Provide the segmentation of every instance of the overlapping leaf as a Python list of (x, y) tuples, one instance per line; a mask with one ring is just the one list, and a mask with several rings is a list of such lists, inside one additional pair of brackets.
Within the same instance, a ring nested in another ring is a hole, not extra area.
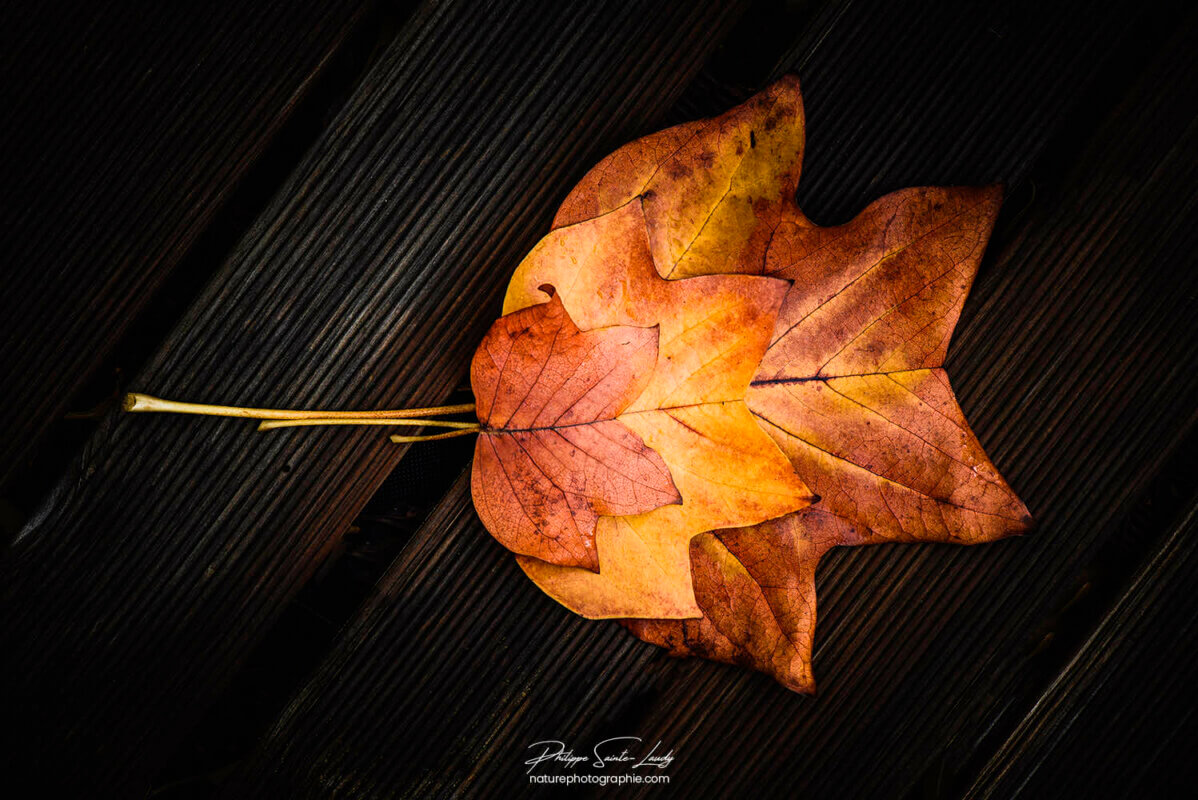
[(704, 615), (696, 619), (628, 619), (623, 622), (636, 636), (669, 649), (673, 655), (694, 655), (744, 666), (766, 672), (787, 687), (804, 693), (815, 688), (811, 662), (816, 611), (814, 574), (821, 556), (832, 547), (853, 542), (851, 529), (843, 519), (819, 509), (818, 505), (753, 527), (709, 532), (692, 539), (690, 552), (696, 600)]
[(807, 506), (811, 495), (775, 443), (757, 425), (743, 400), (755, 369), (766, 349), (788, 283), (777, 279), (735, 275), (706, 276), (676, 281), (663, 280), (655, 271), (640, 201), (634, 200), (602, 216), (556, 230), (540, 243), (515, 272), (505, 302), (505, 313), (512, 314), (544, 299), (540, 286), (551, 285), (570, 317), (584, 330), (619, 326), (658, 327), (658, 356), (642, 393), (618, 418), (663, 458), (683, 500), (637, 516), (602, 516), (596, 528), (599, 573), (521, 556), (521, 566), (542, 588), (572, 610), (590, 617), (660, 616), (685, 617), (698, 615), (690, 578), (689, 539), (712, 528), (754, 524)]
[[(997, 188), (915, 188), (885, 196), (846, 225), (823, 229), (807, 220), (794, 203), (805, 137), (798, 82), (787, 78), (724, 116), (672, 128), (621, 148), (588, 173), (559, 209), (554, 231), (515, 273), (504, 312), (529, 306), (542, 282), (559, 288), (564, 306), (583, 330), (616, 325), (662, 326), (657, 363), (625, 423), (663, 457), (684, 502), (634, 516), (602, 516), (596, 525), (599, 574), (520, 558), (525, 572), (566, 605), (590, 616), (623, 616), (633, 632), (678, 654), (693, 654), (758, 668), (799, 692), (813, 688), (810, 658), (815, 620), (814, 572), (820, 556), (832, 546), (890, 541), (985, 542), (1020, 531), (1030, 522), (1027, 511), (993, 467), (964, 419), (941, 365), (1001, 202)], [(819, 500), (814, 506), (763, 516), (778, 507), (762, 502), (755, 458), (777, 463), (748, 428), (764, 431)], [(736, 297), (761, 297), (754, 314), (738, 309)], [(769, 331), (762, 339), (761, 308), (771, 308)], [(689, 564), (687, 591), (681, 591), (682, 560)]]
[(471, 381), (482, 430), (476, 442), (471, 487), (478, 512), (488, 529), (509, 549), (553, 563), (598, 569), (593, 539), (599, 516), (636, 514), (681, 500), (664, 462), (633, 432), (615, 418), (643, 391), (657, 359), (657, 329), (617, 326), (582, 332), (575, 326), (556, 295), (546, 302), (501, 318), (485, 336), (472, 362)]
[(761, 274), (774, 229), (778, 227), (797, 190), (803, 147), (802, 105), (797, 80), (788, 77), (719, 118), (677, 126), (624, 146), (593, 168), (572, 191), (555, 216), (555, 227), (608, 213), (638, 196), (644, 196), (645, 217), (654, 261), (661, 276), (674, 279), (694, 276), (733, 273)]

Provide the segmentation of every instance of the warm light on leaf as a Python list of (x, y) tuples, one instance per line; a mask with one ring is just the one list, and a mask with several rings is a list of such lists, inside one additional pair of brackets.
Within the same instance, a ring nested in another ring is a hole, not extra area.
[(735, 520), (767, 520), (809, 504), (810, 495), (776, 447), (760, 430), (743, 402), (734, 401), (659, 411), (641, 412), (620, 417), (664, 458), (683, 498), (683, 504), (663, 507), (639, 516), (601, 519), (598, 528), (599, 574), (553, 566), (533, 559), (520, 558), (521, 567), (545, 591), (575, 612), (594, 618), (640, 616), (679, 618), (698, 616), (691, 580), (688, 547), (691, 537), (704, 531), (736, 524)]
[[(348, 411), (253, 408), (174, 401), (134, 392), (122, 404), (130, 412), (180, 413), (257, 419), (260, 430), (311, 425), (375, 425), (438, 430), (424, 435), (393, 434), (392, 442), (430, 441), (477, 434), (471, 493), (482, 522), (538, 586), (565, 606), (588, 617), (621, 619), (636, 635), (680, 655), (696, 655), (758, 669), (795, 691), (813, 692), (812, 653), (816, 611), (815, 570), (822, 555), (833, 546), (897, 542), (983, 543), (1026, 530), (1032, 519), (969, 429), (942, 364), (998, 213), (1000, 189), (923, 187), (894, 192), (873, 203), (848, 224), (823, 229), (806, 219), (795, 203), (804, 145), (803, 109), (797, 79), (787, 78), (720, 117), (671, 128), (622, 147), (589, 172), (561, 206), (552, 230), (515, 269), (500, 318), (483, 339), (470, 367), (475, 403), (414, 409)], [(478, 423), (440, 417), (475, 411)]]
[(554, 231), (542, 240), (517, 269), (509, 285), (504, 305), (505, 315), (545, 300), (540, 286), (553, 285), (572, 320), (583, 330), (620, 325), (659, 328), (658, 358), (644, 391), (629, 410), (646, 410), (742, 399), (771, 340), (779, 308), (790, 285), (786, 281), (764, 277), (719, 275), (676, 281), (663, 280), (657, 273), (649, 248), (641, 202), (634, 200), (605, 215)]
[(708, 276), (676, 281), (663, 280), (654, 268), (640, 202), (634, 200), (605, 215), (551, 232), (515, 271), (504, 306), (509, 315), (543, 300), (542, 286), (551, 285), (572, 320), (585, 330), (619, 326), (655, 326), (659, 332), (657, 361), (641, 394), (618, 418), (662, 456), (682, 497), (682, 503), (635, 516), (600, 520), (597, 530), (598, 574), (525, 558), (520, 563), (536, 583), (569, 608), (590, 617), (659, 616), (697, 616), (687, 552), (690, 538), (711, 528), (750, 525), (806, 507), (812, 496), (778, 447), (754, 420), (744, 401), (754, 370), (766, 350), (788, 282), (756, 276)]
[(866, 541), (943, 541), (969, 544), (989, 541), (1024, 529), (1029, 520), (1026, 510), (996, 471), (967, 425), (941, 368), (847, 377), (753, 385), (749, 405), (821, 499), (821, 507), (853, 522)]
[(905, 189), (880, 199), (847, 225), (823, 230), (808, 223), (792, 225), (775, 237), (768, 258), (769, 273), (794, 282), (780, 313), (769, 351), (763, 359), (755, 379), (806, 378), (881, 373), (941, 366), (949, 340), (973, 280), (1001, 202), (998, 188), (932, 188)]
[[(820, 556), (833, 546), (918, 541), (981, 543), (1019, 532), (1031, 522), (1026, 509), (997, 472), (964, 419), (941, 365), (1002, 201), (998, 188), (913, 188), (882, 197), (845, 225), (821, 229), (806, 219), (795, 203), (805, 135), (799, 84), (790, 77), (720, 117), (671, 128), (624, 146), (592, 169), (563, 203), (551, 232), (516, 271), (504, 305), (507, 314), (541, 301), (538, 286), (554, 285), (566, 310), (582, 330), (659, 326), (657, 361), (638, 396), (618, 418), (664, 461), (683, 501), (636, 515), (603, 515), (596, 524), (597, 573), (522, 556), (519, 564), (541, 587), (573, 610), (594, 617), (622, 616), (632, 632), (679, 655), (696, 655), (760, 669), (796, 691), (813, 691), (811, 657), (815, 620), (815, 572)], [(815, 492), (814, 506), (799, 501), (803, 483)]]
[(815, 618), (815, 571), (821, 556), (833, 546), (848, 543), (850, 535), (843, 520), (813, 506), (799, 512), (749, 528), (708, 532), (692, 539), (690, 549), (696, 601), (705, 614), (700, 619), (626, 619), (623, 624), (641, 638), (669, 649), (673, 655), (693, 655), (740, 665), (766, 672), (788, 688), (805, 693), (815, 689), (811, 661)]
[(785, 205), (792, 204), (798, 183), (804, 145), (802, 104), (797, 79), (787, 78), (720, 117), (678, 126), (650, 136), (619, 149), (592, 169), (567, 197), (554, 221), (556, 227), (604, 214), (643, 194), (645, 198), (645, 214), (654, 262), (662, 277), (673, 278), (730, 273), (763, 273), (763, 258)]
[(470, 376), (482, 429), (476, 444), (471, 483), (477, 511), (490, 531), (509, 549), (557, 564), (598, 569), (593, 533), (599, 516), (636, 514), (681, 500), (662, 458), (616, 418), (642, 391), (657, 359), (657, 328), (614, 326), (581, 333), (569, 318), (556, 294), (546, 302), (501, 318), (487, 333), (473, 361)]

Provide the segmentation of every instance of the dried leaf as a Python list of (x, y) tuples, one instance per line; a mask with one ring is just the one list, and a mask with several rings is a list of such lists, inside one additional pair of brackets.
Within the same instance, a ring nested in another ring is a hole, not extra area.
[(472, 362), (471, 381), (482, 430), (477, 440), (471, 483), (476, 507), (487, 528), (509, 549), (554, 563), (598, 569), (593, 532), (599, 516), (636, 514), (682, 500), (662, 459), (616, 417), (642, 392), (657, 358), (657, 328), (614, 326), (581, 333), (569, 318), (558, 296), (546, 302), (501, 318), (485, 336)]
[[(974, 277), (1001, 202), (999, 188), (924, 188), (901, 190), (878, 200), (847, 225), (827, 229), (796, 221), (776, 233), (767, 258), (768, 273), (794, 281), (755, 381), (870, 374), (941, 366), (950, 337)], [(795, 208), (791, 220), (802, 219)]]
[[(621, 619), (633, 633), (678, 655), (696, 655), (756, 668), (796, 691), (811, 691), (816, 567), (830, 547), (888, 542), (984, 543), (1024, 530), (1032, 519), (969, 429), (942, 364), (998, 212), (1000, 189), (923, 187), (890, 193), (845, 225), (823, 229), (806, 219), (795, 203), (805, 136), (798, 82), (789, 77), (721, 117), (671, 128), (623, 147), (589, 172), (561, 206), (552, 230), (519, 266), (509, 285), (502, 316), (484, 338), (470, 369), (476, 404), (365, 412), (262, 409), (183, 403), (134, 393), (124, 398), (126, 410), (260, 418), (262, 429), (303, 425), (410, 425), (449, 428), (438, 435), (390, 437), (407, 443), (478, 433), (471, 488), (480, 518), (534, 582), (565, 606), (589, 617)], [(475, 408), (480, 423), (425, 418)]]
[(654, 262), (662, 277), (673, 278), (730, 273), (763, 273), (763, 258), (783, 210), (793, 203), (803, 154), (803, 109), (796, 79), (788, 77), (718, 118), (676, 126), (621, 148), (594, 167), (566, 198), (554, 221), (556, 227), (607, 213), (642, 195)]
[[(658, 360), (644, 392), (620, 418), (664, 459), (684, 502), (633, 516), (601, 516), (596, 526), (599, 574), (520, 557), (525, 572), (565, 605), (590, 616), (623, 616), (632, 632), (679, 655), (696, 655), (761, 669), (795, 691), (813, 691), (811, 656), (815, 617), (815, 569), (830, 547), (893, 541), (987, 542), (1026, 529), (1031, 517), (988, 459), (965, 421), (941, 364), (997, 215), (1001, 195), (997, 188), (911, 188), (881, 198), (848, 224), (824, 229), (808, 221), (794, 203), (805, 138), (798, 82), (787, 78), (723, 116), (671, 128), (622, 147), (589, 172), (561, 206), (552, 232), (517, 271), (509, 288), (505, 313), (537, 303), (536, 286), (555, 285), (567, 310), (583, 330), (618, 325), (661, 326)], [(774, 442), (801, 480), (816, 492), (815, 504), (776, 514), (758, 457), (781, 482), (782, 466), (749, 430), (749, 419)], [(760, 319), (772, 307), (770, 334), (763, 339)]]
[(504, 304), (509, 315), (544, 299), (540, 286), (551, 285), (571, 318), (584, 330), (617, 326), (658, 326), (658, 358), (641, 395), (618, 417), (663, 458), (682, 497), (682, 504), (662, 507), (641, 515), (601, 518), (596, 530), (599, 574), (533, 558), (521, 558), (521, 565), (538, 585), (569, 608), (590, 617), (658, 616), (685, 617), (698, 615), (691, 584), (688, 549), (689, 538), (712, 528), (751, 525), (807, 506), (811, 495), (780, 450), (753, 419), (743, 398), (767, 344), (788, 283), (776, 279), (751, 276), (708, 276), (676, 281), (663, 280), (653, 266), (641, 204), (635, 200), (600, 217), (554, 231), (541, 241), (515, 272)]
[(722, 530), (703, 534), (691, 540), (690, 555), (697, 603), (705, 614), (697, 620), (629, 619), (622, 623), (641, 639), (668, 648), (674, 656), (693, 655), (764, 671), (792, 690), (806, 693), (815, 689), (811, 663), (816, 612), (814, 575), (820, 558), (831, 547), (844, 543), (851, 533), (842, 519), (819, 509), (816, 505), (785, 517), (748, 528)]
[(753, 385), (749, 405), (794, 464), (821, 497), (821, 507), (852, 521), (865, 541), (939, 541), (969, 544), (989, 541), (1023, 530), (1030, 520), (1025, 508), (998, 474), (967, 425), (941, 368), (824, 379)]
[(605, 215), (553, 231), (541, 241), (515, 271), (504, 302), (504, 315), (543, 301), (542, 285), (553, 286), (571, 318), (583, 330), (619, 325), (644, 327), (659, 326), (658, 360), (643, 394), (628, 409), (635, 411), (742, 400), (769, 344), (781, 303), (789, 288), (789, 282), (772, 278), (734, 275), (707, 276), (677, 281), (663, 280), (657, 273), (649, 247), (641, 202), (635, 199)]
[(542, 589), (573, 611), (592, 618), (646, 617), (695, 617), (702, 612), (695, 603), (688, 548), (691, 537), (708, 530), (740, 524), (736, 520), (764, 521), (809, 504), (810, 494), (768, 436), (764, 436), (741, 400), (625, 415), (621, 418), (664, 458), (683, 498), (683, 504), (663, 507), (635, 517), (601, 518), (598, 528), (599, 574), (560, 567), (521, 556), (519, 565)]

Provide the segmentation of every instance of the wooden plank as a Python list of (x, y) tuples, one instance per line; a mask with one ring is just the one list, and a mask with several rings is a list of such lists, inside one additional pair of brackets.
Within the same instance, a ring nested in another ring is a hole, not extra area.
[[(241, 670), (156, 776), (155, 791), (175, 791), (219, 784), (233, 766), (248, 758), (269, 726), (323, 658), (341, 628), (353, 618), (393, 559), (400, 553), (473, 453), (473, 440), (463, 439), (409, 451), (383, 484), (314, 577), (292, 601), (250, 655)], [(673, 108), (657, 109), (669, 120), (697, 101), (713, 114), (753, 93), (768, 77), (794, 29), (819, 3), (799, 8), (759, 2), (750, 6)], [(451, 402), (469, 402), (472, 398), (465, 378)], [(627, 134), (629, 138), (658, 129), (667, 122), (657, 120)], [(716, 96), (724, 98), (721, 104), (712, 102)]]
[(116, 348), (124, 333), (178, 268), (192, 271), (180, 279), (189, 285), (216, 266), (184, 261), (206, 230), (327, 73), (340, 47), (367, 18), (368, 0), (339, 3), (300, 2), (239, 3), (218, 9), (205, 4), (153, 4), (137, 10), (121, 3), (23, 4), (5, 11), (6, 46), (0, 49), (0, 69), (5, 77), (5, 121), (0, 132), (5, 154), (5, 203), (0, 210), (7, 283), (0, 301), (0, 336), (6, 387), (0, 399), (0, 483), (15, 475), (24, 483), (46, 428), (61, 418), (78, 390)]
[[(429, 3), (415, 14), (134, 384), (173, 397), (255, 405), (331, 407), (388, 407), (439, 402), (461, 381), (472, 348), (497, 312), (500, 288), (518, 259), (547, 227), (556, 201), (613, 143), (641, 132), (670, 105), (734, 20), (741, 6), (646, 2), (478, 4), (466, 1)], [(4, 605), (0, 631), (4, 707), (20, 738), (9, 751), (14, 765), (58, 789), (103, 786), (117, 794), (142, 792), (156, 765), (205, 707), (402, 455), (378, 430), (256, 434), (245, 422), (127, 416), (107, 422), (90, 442), (74, 475), (64, 480), (15, 544), (0, 576)]]
[[(792, 695), (763, 677), (700, 661), (673, 661), (609, 623), (581, 621), (541, 595), (480, 527), (463, 481), (446, 497), (329, 658), (281, 717), (228, 796), (507, 796), (524, 788), (528, 744), (552, 737), (586, 747), (610, 735), (637, 735), (677, 750), (670, 789), (694, 797), (731, 797), (749, 787), (768, 796), (894, 796), (926, 788), (938, 795), (958, 781), (983, 733), (1001, 722), (1004, 698), (1020, 696), (1034, 631), (1069, 601), (1087, 564), (1119, 533), (1121, 509), (1147, 489), (1194, 420), (1188, 400), (1198, 387), (1191, 319), (1196, 276), (1178, 268), (1198, 244), (1190, 224), (1195, 203), (1193, 17), (1183, 23), (1176, 14), (1079, 13), (1079, 8), (1003, 6), (926, 10), (900, 4), (855, 4), (822, 12), (795, 51), (807, 96), (809, 153), (801, 199), (821, 222), (841, 220), (880, 191), (911, 183), (1005, 180), (1015, 186), (951, 353), (949, 372), (979, 437), (1040, 520), (1032, 537), (979, 548), (889, 546), (835, 553), (819, 574), (822, 619), (815, 665), (822, 689), (815, 699)], [(946, 44), (925, 15), (956, 14), (943, 25), (961, 39)]]
[[(1105, 108), (1121, 102), (1104, 126), (1070, 134), (1071, 152), (1055, 146), (1047, 153), (1042, 176), (1032, 172), (1037, 197), (1012, 227), (1005, 219), (954, 343), (947, 368), (979, 437), (1037, 517), (1040, 527), (1024, 540), (975, 549), (894, 547), (838, 552), (819, 575), (822, 620), (815, 658), (822, 694), (812, 705), (764, 703), (754, 688), (713, 683), (669, 691), (643, 732), (681, 742), (701, 761), (712, 760), (727, 778), (709, 788), (712, 796), (727, 791), (745, 772), (768, 774), (765, 784), (820, 796), (835, 788), (848, 797), (945, 791), (980, 739), (1002, 717), (1003, 704), (1024, 677), (1034, 632), (1078, 591), (1083, 569), (1113, 535), (1121, 508), (1146, 487), (1193, 418), (1186, 398), (1195, 395), (1194, 344), (1185, 335), (1194, 290), (1192, 273), (1174, 269), (1197, 244), (1186, 220), (1193, 211), (1195, 98), (1191, 18), (1156, 65), (1121, 97), (1106, 97)], [(752, 754), (734, 769), (706, 738), (686, 735), (683, 719), (668, 709), (718, 705), (768, 708), (754, 720), (722, 727)]]
[(1193, 545), (1198, 531), (1198, 497), (1191, 497), (1188, 507), (1152, 556), (1144, 563), (1110, 611), (1051, 684), (1037, 697), (1029, 712), (981, 770), (967, 796), (979, 798), (1058, 797), (1068, 793), (1083, 796), (1159, 797), (1186, 796), (1192, 789), (1195, 766), (1189, 752), (1193, 739), (1193, 677), (1198, 667), (1198, 651), (1191, 645), (1198, 632), (1198, 594), (1192, 590), (1198, 577), (1198, 549)]

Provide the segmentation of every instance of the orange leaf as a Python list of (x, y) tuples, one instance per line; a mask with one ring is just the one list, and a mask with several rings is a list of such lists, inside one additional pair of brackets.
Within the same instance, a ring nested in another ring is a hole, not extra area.
[(659, 356), (644, 391), (629, 410), (636, 411), (742, 399), (770, 342), (780, 304), (790, 285), (783, 280), (753, 276), (721, 275), (674, 281), (663, 280), (657, 273), (649, 246), (641, 201), (633, 200), (605, 215), (553, 231), (540, 242), (514, 272), (504, 303), (505, 315), (542, 301), (541, 285), (553, 286), (570, 316), (582, 330), (618, 325), (659, 326)]
[(820, 506), (851, 521), (866, 542), (895, 541), (941, 541), (968, 544), (989, 541), (1024, 530), (1030, 520), (1027, 511), (994, 468), (967, 425), (942, 368), (781, 383), (754, 384), (748, 404), (822, 501)]
[(846, 543), (845, 522), (813, 506), (796, 513), (749, 528), (733, 529), (705, 533), (692, 539), (690, 549), (696, 601), (705, 614), (700, 620), (630, 619), (622, 623), (638, 637), (669, 649), (673, 656), (693, 655), (764, 671), (792, 690), (811, 693), (815, 686), (811, 663), (814, 628), (816, 617), (814, 576), (820, 557), (833, 546)]
[(847, 224), (823, 229), (806, 219), (795, 203), (805, 137), (799, 82), (788, 77), (719, 118), (682, 125), (630, 143), (592, 169), (563, 203), (551, 231), (519, 265), (508, 287), (503, 315), (485, 336), (470, 368), (479, 424), (423, 417), (469, 411), (470, 405), (362, 412), (287, 411), (182, 403), (136, 394), (125, 397), (127, 410), (261, 418), (261, 428), (314, 424), (421, 425), (454, 429), (430, 436), (392, 436), (393, 441), (421, 441), (478, 433), (471, 492), (481, 520), (539, 587), (570, 609), (592, 618), (619, 618), (637, 635), (681, 655), (697, 655), (757, 668), (795, 691), (811, 691), (816, 565), (829, 547), (884, 542), (988, 542), (1026, 529), (1032, 519), (970, 431), (942, 365), (998, 212), (1000, 189), (922, 187), (887, 194)]
[[(820, 554), (832, 544), (930, 540), (971, 543), (987, 541), (1025, 529), (1031, 517), (988, 460), (964, 419), (941, 366), (999, 206), (998, 189), (909, 189), (883, 197), (846, 225), (824, 229), (810, 223), (793, 203), (804, 140), (802, 109), (797, 82), (787, 79), (719, 118), (673, 128), (617, 151), (586, 176), (559, 211), (558, 222), (602, 211), (630, 194), (649, 193), (645, 207), (659, 269), (664, 276), (729, 272), (766, 274), (793, 281), (747, 397), (749, 407), (822, 501), (786, 519), (695, 538), (690, 551), (697, 601), (706, 614), (701, 621), (628, 622), (635, 632), (680, 654), (687, 652), (754, 665), (800, 691), (813, 687), (808, 661), (814, 624), (814, 569)], [(767, 602), (762, 564), (786, 567), (802, 587)]]
[(662, 277), (673, 278), (730, 273), (762, 273), (764, 255), (783, 208), (792, 203), (798, 182), (804, 144), (803, 111), (797, 80), (789, 76), (723, 116), (670, 128), (621, 148), (594, 167), (566, 198), (553, 223), (557, 227), (606, 213), (643, 194), (645, 214), (655, 264)]
[(509, 549), (559, 564), (598, 569), (593, 540), (595, 524), (601, 514), (635, 514), (682, 500), (663, 461), (634, 433), (615, 418), (642, 392), (657, 357), (657, 329), (615, 326), (581, 333), (567, 315), (558, 295), (546, 302), (499, 319), (485, 336), (472, 362), (471, 381), (482, 429), (476, 444), (471, 483), (476, 507), (487, 528)]
[[(563, 203), (550, 234), (515, 272), (504, 307), (509, 313), (537, 301), (536, 287), (555, 285), (569, 314), (585, 329), (615, 325), (660, 326), (659, 356), (643, 392), (619, 418), (664, 459), (684, 502), (631, 516), (602, 516), (596, 525), (599, 574), (520, 557), (521, 566), (539, 585), (570, 608), (590, 616), (618, 616), (637, 635), (681, 655), (691, 654), (755, 667), (797, 691), (812, 691), (811, 653), (815, 618), (814, 568), (829, 547), (892, 541), (986, 542), (1024, 530), (1031, 521), (1026, 509), (998, 473), (964, 419), (941, 365), (1001, 204), (999, 188), (913, 188), (886, 195), (845, 225), (823, 228), (809, 222), (795, 204), (805, 134), (798, 82), (789, 77), (718, 118), (677, 126), (624, 146), (592, 169)], [(780, 451), (801, 480), (817, 493), (814, 506), (782, 509), (797, 500), (775, 455)], [(776, 448), (766, 448), (750, 428), (767, 434)], [(768, 312), (770, 333), (762, 340), (762, 319)]]
[(620, 417), (664, 458), (683, 498), (683, 505), (666, 506), (638, 516), (601, 518), (597, 530), (600, 574), (554, 566), (534, 559), (520, 557), (521, 568), (546, 592), (575, 612), (594, 618), (646, 617), (681, 618), (698, 616), (701, 611), (694, 601), (688, 548), (691, 537), (713, 528), (761, 522), (807, 506), (811, 495), (768, 436), (764, 436), (742, 401), (706, 404), (669, 410), (633, 413)]
[(876, 201), (848, 225), (822, 229), (804, 221), (796, 208), (773, 239), (767, 260), (768, 273), (794, 281), (780, 314), (773, 338), (754, 380), (807, 378), (880, 373), (941, 366), (949, 340), (974, 277), (1001, 202), (999, 188), (924, 188), (901, 190)]
[(662, 280), (653, 264), (641, 202), (634, 200), (606, 214), (550, 232), (517, 269), (504, 304), (509, 315), (540, 300), (542, 285), (552, 285), (570, 317), (584, 330), (618, 326), (659, 327), (658, 357), (641, 394), (618, 418), (662, 456), (682, 497), (682, 505), (665, 506), (640, 515), (601, 517), (596, 529), (599, 574), (549, 563), (539, 558), (521, 558), (521, 566), (544, 590), (571, 609), (590, 617), (658, 616), (683, 617), (699, 615), (691, 585), (688, 544), (691, 537), (711, 528), (753, 524), (800, 509), (810, 503), (810, 493), (780, 450), (754, 421), (743, 398), (767, 344), (788, 283), (758, 276), (707, 276), (675, 281)]

